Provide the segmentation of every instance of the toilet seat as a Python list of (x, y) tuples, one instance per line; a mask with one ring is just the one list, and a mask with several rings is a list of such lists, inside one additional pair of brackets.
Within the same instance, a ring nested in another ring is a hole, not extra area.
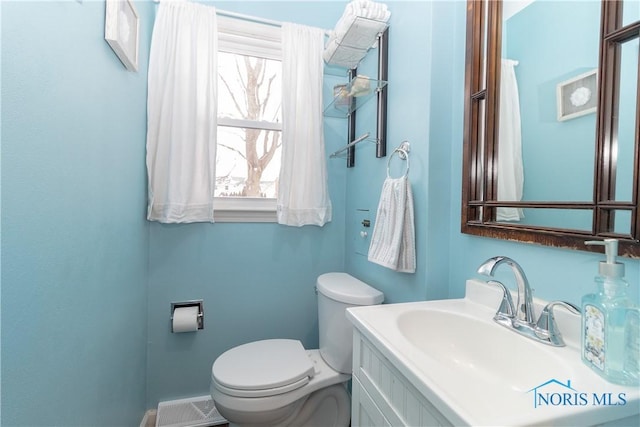
[(287, 339), (271, 339), (248, 343), (231, 349), (227, 351), (217, 358), (212, 367), (212, 378), (220, 391), (230, 396), (245, 397), (267, 397), (290, 392), (306, 385), (314, 375), (314, 366), (306, 351), (300, 341)]

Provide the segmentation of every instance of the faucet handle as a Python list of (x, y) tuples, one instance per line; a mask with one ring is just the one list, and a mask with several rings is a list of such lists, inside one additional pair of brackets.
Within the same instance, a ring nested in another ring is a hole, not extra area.
[(501, 288), (503, 292), (503, 296), (499, 307), (494, 317), (494, 320), (499, 323), (503, 324), (510, 327), (515, 316), (515, 311), (512, 297), (510, 291), (506, 288), (504, 284), (498, 281), (491, 280), (486, 283), (497, 286)]
[(535, 332), (538, 337), (544, 339), (549, 344), (556, 346), (565, 346), (565, 344), (560, 331), (557, 326), (555, 318), (553, 314), (553, 308), (556, 306), (561, 306), (574, 314), (580, 314), (581, 312), (579, 308), (570, 303), (562, 301), (554, 301), (547, 304), (542, 311), (536, 325)]

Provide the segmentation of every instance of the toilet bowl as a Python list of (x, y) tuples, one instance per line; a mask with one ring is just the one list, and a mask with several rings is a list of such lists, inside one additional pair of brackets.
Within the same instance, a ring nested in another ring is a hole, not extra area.
[(272, 339), (252, 342), (232, 348), (217, 358), (213, 364), (210, 390), (217, 409), (232, 425), (245, 426), (348, 426), (350, 421), (350, 397), (344, 384), (351, 378), (352, 330), (345, 314), (345, 309), (351, 306), (381, 304), (384, 298), (382, 293), (346, 273), (327, 273), (320, 276), (317, 281), (320, 349), (305, 350), (300, 341), (288, 339)]

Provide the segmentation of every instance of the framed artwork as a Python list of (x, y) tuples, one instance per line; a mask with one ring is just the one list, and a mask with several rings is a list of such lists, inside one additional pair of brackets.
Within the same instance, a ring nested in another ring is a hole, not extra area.
[(139, 39), (139, 16), (131, 0), (106, 0), (105, 27), (105, 39), (128, 71), (138, 71)]
[(557, 103), (557, 121), (563, 121), (571, 119), (595, 112), (597, 107), (597, 69), (595, 69), (558, 84), (556, 93)]

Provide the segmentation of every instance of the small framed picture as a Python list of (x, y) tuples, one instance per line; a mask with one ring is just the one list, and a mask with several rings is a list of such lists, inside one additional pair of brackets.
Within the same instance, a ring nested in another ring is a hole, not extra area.
[(595, 112), (597, 107), (597, 69), (595, 69), (558, 84), (556, 93), (557, 103), (557, 121), (563, 121), (571, 119)]
[(105, 27), (105, 39), (127, 69), (131, 71), (138, 71), (138, 62), (139, 16), (131, 0), (106, 0)]

